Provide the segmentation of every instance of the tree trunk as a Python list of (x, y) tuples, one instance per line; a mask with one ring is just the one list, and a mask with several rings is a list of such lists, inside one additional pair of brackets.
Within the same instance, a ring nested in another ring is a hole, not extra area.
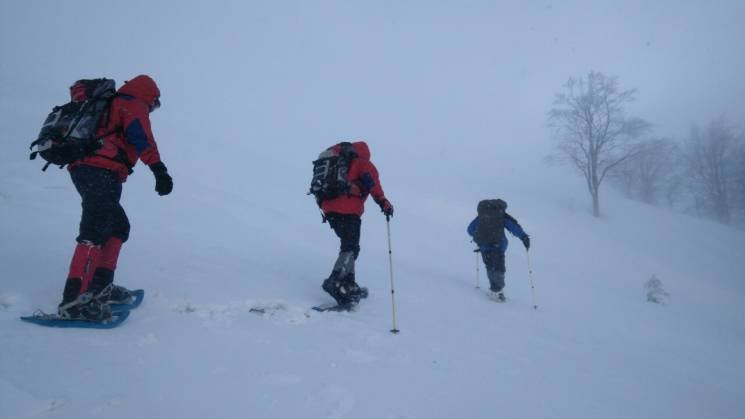
[(600, 178), (598, 175), (598, 166), (599, 156), (597, 150), (594, 150), (591, 155), (591, 169), (590, 176), (591, 192), (593, 203), (593, 216), (599, 219), (600, 215), (599, 196)]
[(731, 217), (730, 208), (726, 193), (719, 193), (714, 198), (714, 205), (715, 215), (718, 221), (723, 224), (729, 225), (731, 221)]
[(592, 193), (593, 207), (593, 216), (597, 218), (601, 217), (600, 216), (599, 196), (599, 192), (596, 188)]

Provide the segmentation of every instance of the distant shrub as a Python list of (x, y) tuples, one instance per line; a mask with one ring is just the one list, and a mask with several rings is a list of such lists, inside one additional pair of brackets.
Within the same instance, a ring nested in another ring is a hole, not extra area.
[(0, 310), (6, 310), (13, 306), (16, 301), (16, 297), (10, 295), (6, 295), (0, 294)]
[(668, 292), (664, 288), (661, 280), (654, 275), (646, 282), (645, 288), (647, 289), (647, 301), (652, 303), (661, 304), (666, 304), (669, 302), (670, 296)]

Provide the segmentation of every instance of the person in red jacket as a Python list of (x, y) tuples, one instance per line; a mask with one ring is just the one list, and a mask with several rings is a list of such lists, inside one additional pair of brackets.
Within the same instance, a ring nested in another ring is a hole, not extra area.
[(392, 205), (386, 198), (380, 182), (377, 169), (370, 159), (370, 151), (368, 146), (363, 140), (352, 143), (341, 143), (329, 148), (338, 153), (343, 146), (352, 147), (356, 156), (349, 165), (347, 173), (347, 181), (350, 186), (349, 192), (332, 199), (322, 200), (319, 204), (326, 220), (340, 240), (340, 251), (330, 276), (322, 283), (322, 288), (334, 298), (339, 305), (349, 305), (358, 303), (360, 298), (364, 298), (368, 291), (358, 285), (355, 278), (355, 263), (360, 251), (361, 216), (364, 211), (364, 203), (370, 194), (387, 217), (392, 216), (394, 210)]
[[(149, 114), (160, 106), (160, 92), (156, 84), (149, 76), (139, 75), (123, 85), (117, 92), (107, 113), (101, 119), (97, 133), (102, 139), (102, 146), (92, 154), (82, 158), (68, 166), (72, 181), (82, 199), (82, 213), (78, 237), (58, 313), (62, 318), (87, 320), (101, 322), (111, 318), (110, 303), (126, 302), (132, 298), (127, 289), (113, 284), (113, 278), (122, 244), (128, 240), (130, 225), (126, 214), (120, 203), (122, 186), (138, 160), (148, 165), (155, 177), (155, 189), (160, 196), (170, 194), (174, 185), (161, 158), (151, 129)], [(81, 79), (70, 87), (72, 100), (82, 100), (85, 96), (86, 83)]]

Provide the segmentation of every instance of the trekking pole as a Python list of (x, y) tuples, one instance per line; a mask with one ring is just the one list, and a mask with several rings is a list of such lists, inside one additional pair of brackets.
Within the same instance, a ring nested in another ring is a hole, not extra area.
[(537, 306), (535, 298), (535, 288), (533, 278), (533, 274), (531, 261), (530, 256), (528, 249), (526, 249), (527, 261), (528, 263), (529, 281), (531, 289), (533, 306), (534, 309), (537, 310)]
[(480, 287), (480, 263), (479, 258), (480, 248), (479, 250), (478, 248), (473, 250), (474, 253), (476, 257), (476, 286), (475, 288), (479, 289)]
[(394, 334), (399, 333), (396, 323), (396, 316), (395, 293), (393, 273), (392, 251), (391, 244), (390, 221), (390, 215), (386, 215), (387, 236), (388, 242), (389, 266), (391, 289), (392, 313), (393, 328), (389, 331)]

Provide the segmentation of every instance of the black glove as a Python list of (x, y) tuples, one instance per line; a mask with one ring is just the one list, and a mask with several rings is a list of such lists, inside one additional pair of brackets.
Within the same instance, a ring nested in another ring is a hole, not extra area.
[(380, 207), (382, 212), (387, 216), (392, 217), (394, 212), (394, 209), (391, 203), (385, 198), (384, 198), (379, 201), (377, 201), (377, 203)]
[(149, 166), (155, 177), (156, 184), (155, 185), (155, 189), (160, 196), (168, 195), (172, 191), (173, 187), (173, 182), (171, 176), (167, 173), (167, 169), (165, 165), (161, 162), (157, 162)]
[(527, 234), (521, 239), (527, 251), (530, 247), (530, 238)]

